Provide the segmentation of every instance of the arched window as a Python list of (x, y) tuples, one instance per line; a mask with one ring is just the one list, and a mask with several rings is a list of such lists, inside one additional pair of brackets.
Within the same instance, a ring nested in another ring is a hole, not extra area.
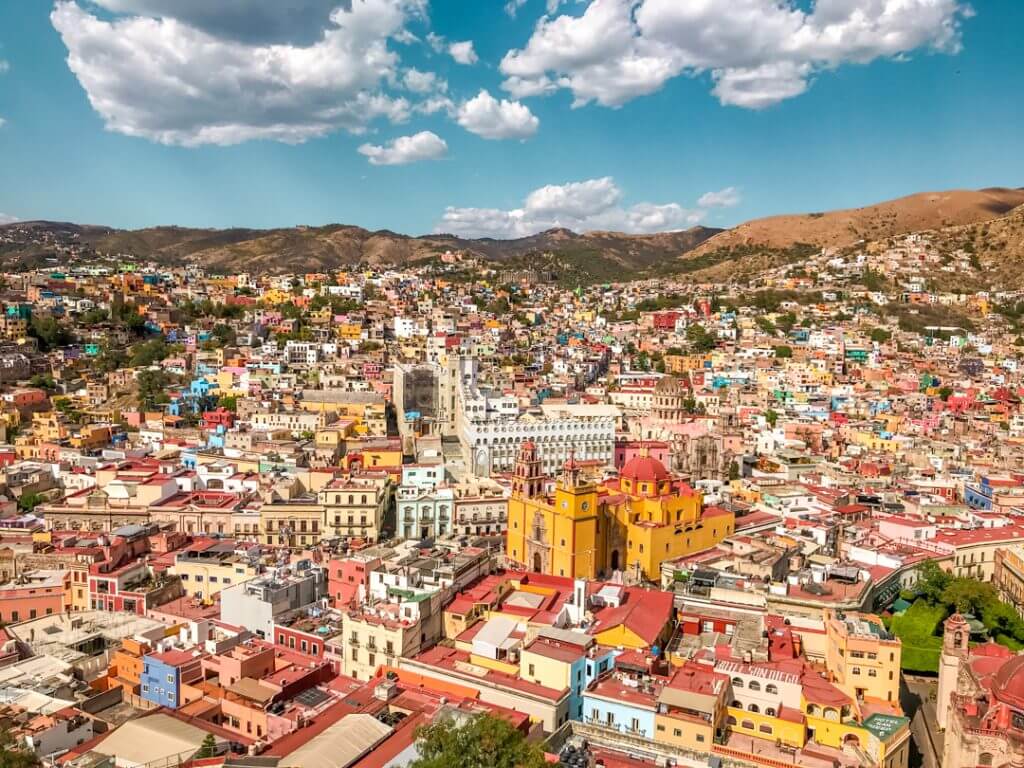
[(764, 713), (768, 716), (772, 716), (773, 718), (776, 714), (775, 708), (771, 707), (766, 707)]
[(726, 724), (729, 726), (734, 726), (738, 723), (735, 717), (730, 715), (726, 719)]
[(734, 708), (742, 708), (742, 704), (741, 702), (737, 700), (733, 700), (730, 706)]
[(771, 694), (777, 694), (778, 692), (777, 686), (773, 684), (768, 684), (765, 689), (766, 693)]
[(759, 682), (753, 679), (748, 685), (749, 690), (754, 691), (760, 691), (761, 687)]
[(758, 705), (752, 703), (748, 705), (748, 711), (752, 712), (753, 713), (759, 713), (759, 709)]
[(980, 754), (978, 760), (978, 766), (991, 766), (993, 759), (992, 754), (986, 752)]
[(742, 679), (738, 677), (734, 677), (732, 680), (732, 684), (734, 688), (743, 688), (744, 684)]

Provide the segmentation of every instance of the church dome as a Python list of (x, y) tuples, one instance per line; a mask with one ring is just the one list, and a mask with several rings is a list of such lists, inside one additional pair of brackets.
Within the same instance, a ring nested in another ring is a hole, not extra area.
[(668, 471), (660, 461), (650, 456), (637, 456), (628, 461), (619, 472), (621, 478), (630, 480), (634, 483), (657, 483), (671, 478)]
[(681, 395), (684, 389), (682, 382), (674, 376), (669, 375), (661, 378), (657, 383), (654, 390), (656, 395)]

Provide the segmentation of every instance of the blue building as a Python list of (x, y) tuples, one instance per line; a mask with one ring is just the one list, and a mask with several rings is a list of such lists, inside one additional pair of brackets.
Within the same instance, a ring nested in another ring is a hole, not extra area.
[(163, 653), (146, 655), (143, 659), (143, 671), (140, 677), (142, 698), (155, 704), (174, 709), (183, 705), (181, 691), (182, 685), (199, 681), (202, 677), (200, 657), (184, 651), (172, 650)]

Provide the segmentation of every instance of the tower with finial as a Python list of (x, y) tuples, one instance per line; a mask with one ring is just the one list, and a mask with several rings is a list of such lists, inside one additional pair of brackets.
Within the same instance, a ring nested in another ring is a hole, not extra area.
[(951, 695), (957, 692), (957, 682), (961, 665), (967, 658), (969, 650), (970, 627), (966, 619), (960, 613), (955, 613), (944, 621), (943, 646), (939, 666), (939, 674), (936, 707), (937, 720), (940, 728), (945, 729), (948, 721)]
[(575, 458), (575, 449), (570, 449), (568, 453), (568, 457), (564, 465), (561, 480), (564, 487), (570, 489), (574, 488), (579, 484), (580, 474), (580, 467)]
[(536, 444), (531, 440), (527, 440), (521, 445), (513, 477), (513, 493), (522, 498), (534, 498), (542, 494), (545, 479), (542, 470), (542, 464)]

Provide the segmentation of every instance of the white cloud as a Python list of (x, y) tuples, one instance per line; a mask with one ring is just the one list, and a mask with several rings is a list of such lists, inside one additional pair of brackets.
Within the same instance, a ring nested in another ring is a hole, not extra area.
[(591, 102), (614, 107), (661, 88), (667, 80), (682, 75), (709, 75), (720, 103), (760, 109), (803, 93), (816, 73), (850, 63), (866, 63), (883, 57), (899, 57), (923, 48), (953, 54), (960, 50), (960, 25), (973, 13), (963, 0), (819, 0), (806, 12), (792, 0), (689, 0), (593, 0), (582, 15), (541, 16), (525, 48), (508, 51), (501, 64), (507, 90), (518, 97), (564, 87), (574, 93), (574, 107)]
[(444, 52), (446, 42), (444, 37), (430, 31), (427, 36), (427, 43), (432, 48), (435, 53), (440, 53)]
[(174, 19), (215, 36), (250, 43), (284, 42), (309, 46), (318, 41), (336, 9), (352, 10), (352, 0), (296, 0), (265, 2), (253, 2), (249, 0), (91, 0), (97, 5), (115, 13)]
[(526, 106), (517, 101), (501, 100), (496, 99), (486, 90), (481, 90), (477, 96), (465, 102), (458, 108), (457, 121), (463, 128), (486, 139), (525, 139), (536, 133), (540, 121)]
[(447, 113), (450, 117), (454, 117), (456, 111), (454, 102), (446, 96), (434, 96), (423, 101), (417, 104), (413, 107), (413, 111), (420, 114), (431, 115), (442, 111)]
[(1, 117), (0, 118), (0, 128), (2, 128), (6, 123), (7, 122), (5, 118)]
[(741, 201), (741, 196), (739, 191), (736, 187), (730, 186), (717, 191), (710, 191), (702, 195), (698, 200), (698, 204), (701, 208), (732, 207), (738, 205)]
[(13, 216), (0, 212), (0, 225), (9, 224), (19, 221), (18, 217)]
[(8, 61), (0, 59), (0, 74), (3, 74), (9, 71), (10, 65)]
[(644, 202), (627, 207), (622, 205), (622, 192), (611, 177), (542, 187), (528, 194), (521, 208), (509, 209), (447, 207), (435, 231), (470, 237), (519, 238), (557, 227), (563, 227), (579, 232), (598, 230), (613, 230), (636, 234), (675, 230), (695, 225), (704, 217), (704, 210), (688, 209), (675, 203), (659, 204)]
[[(109, 130), (162, 143), (192, 146), (203, 144), (233, 144), (257, 138), (297, 143), (342, 129), (358, 133), (377, 117), (400, 123), (409, 117), (412, 107), (406, 99), (388, 94), (384, 85), (398, 81), (398, 56), (388, 48), (388, 41), (404, 31), (406, 22), (423, 13), (426, 0), (358, 0), (347, 10), (339, 1), (313, 45), (247, 42), (241, 29), (236, 39), (213, 34), (213, 22), (201, 26), (193, 15), (131, 16), (102, 19), (87, 12), (72, 0), (59, 0), (50, 17), (68, 49), (68, 63)], [(169, 0), (104, 0), (105, 7), (141, 10), (162, 6), (195, 10), (210, 5), (203, 0), (188, 0), (183, 4)], [(299, 5), (313, 13), (325, 5), (314, 0), (300, 0)], [(246, 0), (229, 0), (230, 8), (253, 5)]]
[(411, 68), (405, 72), (403, 79), (403, 83), (406, 88), (414, 93), (423, 94), (436, 91), (442, 93), (447, 91), (448, 87), (447, 81), (439, 77), (434, 72), (426, 72), (413, 68)]
[(448, 147), (445, 141), (430, 131), (424, 131), (410, 136), (402, 136), (385, 145), (364, 144), (358, 148), (359, 153), (367, 157), (371, 165), (403, 165), (425, 160), (438, 159), (446, 155)]
[(507, 0), (505, 7), (505, 12), (511, 17), (515, 17), (519, 9), (523, 7), (526, 4), (527, 0)]
[(465, 65), (472, 65), (478, 62), (478, 57), (475, 51), (473, 41), (452, 42), (448, 47), (448, 52), (457, 63)]

